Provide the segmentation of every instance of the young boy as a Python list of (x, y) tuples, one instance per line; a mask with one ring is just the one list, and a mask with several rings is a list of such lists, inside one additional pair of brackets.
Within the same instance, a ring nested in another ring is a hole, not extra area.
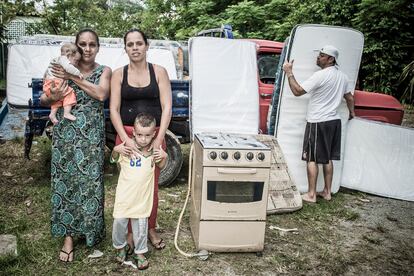
[(113, 215), (114, 219), (112, 237), (113, 241), (113, 245), (117, 250), (117, 260), (122, 263), (126, 260), (126, 255), (129, 250), (126, 239), (128, 220), (131, 220), (134, 244), (134, 258), (137, 263), (138, 269), (143, 270), (149, 267), (149, 263), (143, 254), (148, 251), (147, 244), (148, 218), (152, 210), (154, 186), (154, 170), (156, 166), (163, 168), (166, 163), (167, 154), (161, 147), (152, 151), (148, 151), (156, 134), (156, 122), (154, 116), (147, 114), (139, 114), (134, 121), (134, 129), (133, 134), (135, 142), (140, 149), (140, 153), (136, 153), (134, 157), (126, 156), (129, 149), (122, 143), (114, 147), (111, 158), (112, 162), (117, 161), (120, 165), (121, 169), (116, 190), (114, 209)]
[[(47, 96), (51, 95), (50, 94), (50, 88), (53, 82), (56, 87), (64, 80), (54, 77), (51, 70), (54, 64), (61, 65), (65, 71), (82, 79), (83, 77), (79, 70), (74, 66), (77, 66), (82, 54), (82, 50), (73, 43), (65, 43), (61, 48), (61, 56), (52, 59), (45, 74), (43, 89)], [(53, 124), (59, 123), (58, 122), (56, 115), (59, 107), (63, 106), (64, 112), (63, 117), (73, 121), (77, 118), (71, 114), (72, 106), (76, 105), (76, 97), (73, 88), (68, 87), (63, 99), (51, 105), (51, 111), (49, 117)]]

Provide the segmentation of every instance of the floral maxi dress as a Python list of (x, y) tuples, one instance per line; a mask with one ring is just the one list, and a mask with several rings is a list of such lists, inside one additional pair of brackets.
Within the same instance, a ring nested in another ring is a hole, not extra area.
[[(72, 109), (72, 114), (77, 118), (74, 122), (63, 118), (61, 107), (58, 114), (59, 123), (53, 128), (51, 175), (52, 204), (51, 225), (51, 232), (53, 237), (78, 236), (86, 238), (86, 245), (92, 246), (102, 240), (105, 234), (104, 213), (104, 197), (103, 174), (105, 134), (104, 129), (104, 109), (103, 102), (93, 99), (73, 82), (69, 84), (74, 88), (77, 100), (77, 104)], [(86, 80), (99, 85), (99, 80), (105, 66), (99, 65)]]

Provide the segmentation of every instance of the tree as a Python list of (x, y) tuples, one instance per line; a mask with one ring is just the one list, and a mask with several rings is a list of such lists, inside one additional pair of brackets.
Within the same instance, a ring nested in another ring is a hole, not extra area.
[(87, 27), (94, 29), (101, 36), (120, 37), (129, 29), (140, 24), (140, 15), (144, 9), (137, 1), (129, 0), (114, 0), (110, 1), (104, 0), (55, 0), (53, 5), (50, 6), (44, 2), (43, 13), (44, 20), (42, 24), (38, 26), (39, 31), (64, 35), (73, 35), (81, 29)]
[(17, 16), (37, 16), (38, 14), (36, 11), (35, 6), (36, 0), (26, 0), (28, 1), (20, 0), (11, 1), (9, 0), (2, 0), (0, 4), (0, 19), (1, 17), (0, 26), (0, 41), (4, 41), (7, 36), (7, 25), (11, 20)]
[(358, 7), (358, 12), (353, 20), (353, 26), (364, 34), (365, 38), (364, 55), (360, 74), (362, 83), (365, 89), (369, 89), (375, 91), (381, 91), (399, 97), (402, 92), (397, 90), (398, 79), (404, 66), (408, 64), (411, 58), (407, 50), (408, 45), (413, 46), (413, 27), (410, 22), (413, 22), (414, 8), (412, 1), (406, 0), (381, 1), (371, 0), (362, 0)]

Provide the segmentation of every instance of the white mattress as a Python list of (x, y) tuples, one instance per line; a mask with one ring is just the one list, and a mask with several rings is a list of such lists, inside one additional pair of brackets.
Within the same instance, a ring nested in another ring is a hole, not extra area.
[(344, 164), (342, 176), (341, 185), (348, 188), (383, 196), (412, 201), (414, 201), (414, 129), (397, 126), (389, 124), (355, 118), (348, 123), (347, 137), (345, 145)]
[[(20, 106), (28, 106), (28, 101), (32, 96), (32, 91), (28, 86), (32, 78), (42, 78), (51, 59), (60, 54), (60, 45), (41, 45), (19, 44), (14, 44), (9, 46), (7, 74), (7, 99), (9, 104)], [(122, 47), (109, 47), (101, 46), (96, 59), (98, 63), (109, 66), (114, 70), (115, 69), (128, 64), (128, 57)], [(170, 79), (177, 79), (177, 73), (174, 58), (171, 51), (166, 49), (150, 48), (147, 54), (147, 58), (149, 62), (163, 66), (167, 71)]]
[[(319, 25), (299, 25), (292, 31), (287, 58), (294, 61), (293, 70), (296, 79), (300, 84), (308, 78), (316, 71), (321, 69), (316, 64), (317, 50), (328, 44), (336, 46), (340, 52), (338, 61), (340, 65), (339, 69), (348, 76), (354, 88), (356, 81), (363, 48), (363, 36), (360, 32), (347, 28)], [(309, 95), (304, 95), (300, 97), (295, 97), (290, 90), (286, 76), (284, 76), (282, 83), (281, 95), (279, 99), (279, 104), (278, 117), (276, 121), (275, 134), (282, 149), (292, 176), (298, 188), (302, 192), (308, 191), (308, 185), (306, 171), (306, 162), (301, 160), (301, 155), (306, 119), (307, 107), (309, 99)], [(332, 188), (332, 192), (336, 193), (339, 189), (341, 177), (343, 160), (343, 147), (345, 138), (348, 114), (345, 101), (344, 99), (340, 107), (340, 114), (342, 121), (342, 144), (341, 161), (334, 161), (334, 172)], [(322, 190), (324, 186), (322, 168), (320, 168), (317, 186), (318, 191)]]
[(256, 55), (256, 47), (253, 42), (209, 37), (197, 37), (191, 39), (189, 44), (190, 62), (190, 75), (192, 79), (190, 91), (190, 105), (191, 109), (190, 120), (192, 133), (211, 132), (219, 132), (257, 134), (259, 126), (259, 103)]

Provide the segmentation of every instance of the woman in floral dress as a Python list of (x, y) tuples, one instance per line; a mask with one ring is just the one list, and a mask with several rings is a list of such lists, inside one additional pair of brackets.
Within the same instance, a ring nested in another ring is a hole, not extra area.
[(66, 80), (57, 87), (50, 88), (52, 96), (48, 98), (42, 95), (41, 100), (43, 104), (47, 105), (61, 97), (69, 84), (75, 91), (77, 103), (71, 111), (77, 120), (71, 121), (63, 118), (62, 113), (58, 114), (59, 123), (53, 129), (51, 178), (52, 198), (51, 232), (53, 237), (64, 237), (64, 243), (59, 255), (60, 261), (71, 262), (74, 258), (73, 236), (85, 238), (87, 246), (93, 246), (102, 240), (105, 234), (104, 213), (104, 197), (103, 174), (105, 135), (104, 122), (104, 102), (109, 96), (111, 69), (94, 61), (99, 50), (99, 38), (93, 30), (85, 29), (77, 33), (75, 43), (83, 50), (82, 58), (79, 64), (79, 70), (83, 74), (84, 80), (69, 74), (59, 67), (55, 67), (53, 71), (55, 76)]

